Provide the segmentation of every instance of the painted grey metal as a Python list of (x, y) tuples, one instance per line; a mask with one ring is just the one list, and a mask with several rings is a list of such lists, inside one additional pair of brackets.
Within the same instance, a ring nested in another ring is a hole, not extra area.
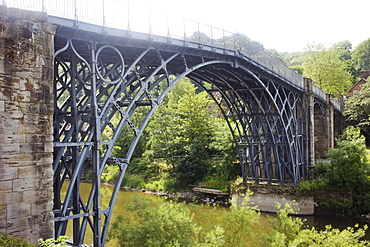
[[(107, 36), (68, 27), (60, 26), (55, 41), (55, 83), (54, 179), (54, 208), (56, 227), (56, 236), (64, 235), (68, 222), (72, 221), (74, 242), (78, 245), (84, 241), (86, 231), (90, 230), (94, 237), (94, 246), (103, 246), (105, 241), (110, 219), (118, 190), (136, 145), (151, 116), (165, 96), (180, 79), (187, 77), (202, 86), (204, 82), (212, 84), (212, 89), (205, 88), (219, 106), (227, 121), (238, 149), (242, 173), (245, 179), (251, 179), (257, 182), (297, 183), (305, 175), (304, 138), (304, 128), (302, 120), (302, 91), (279, 77), (267, 73), (265, 68), (236, 52), (229, 54), (219, 49), (207, 50), (206, 46), (193, 48), (198, 43), (180, 44), (138, 39), (132, 37)], [(100, 180), (104, 167), (112, 164), (117, 164), (120, 168), (118, 181), (114, 188), (109, 205), (101, 205), (101, 191)], [(125, 127), (133, 132), (130, 146), (122, 160), (112, 156), (112, 150), (117, 139)], [(91, 166), (93, 170), (91, 192), (87, 198), (80, 194), (79, 187), (83, 173)], [(141, 119), (136, 118), (137, 109), (145, 113)], [(61, 190), (64, 185), (67, 189), (66, 195), (62, 195)], [(107, 137), (106, 130), (113, 134)]]

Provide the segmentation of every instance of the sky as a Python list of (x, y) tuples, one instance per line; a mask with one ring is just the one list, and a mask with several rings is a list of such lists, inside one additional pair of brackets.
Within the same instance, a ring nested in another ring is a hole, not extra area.
[(360, 43), (370, 38), (370, 0), (251, 0), (169, 0), (131, 0), (129, 4), (148, 7), (149, 11), (150, 21), (154, 22), (159, 13), (167, 13), (167, 16), (173, 16), (182, 17), (223, 29), (244, 34), (250, 38), (263, 44), (266, 49), (274, 49), (280, 52), (287, 52), (304, 51), (308, 44), (323, 44), (327, 47), (339, 42), (347, 40), (351, 42), (354, 48)]

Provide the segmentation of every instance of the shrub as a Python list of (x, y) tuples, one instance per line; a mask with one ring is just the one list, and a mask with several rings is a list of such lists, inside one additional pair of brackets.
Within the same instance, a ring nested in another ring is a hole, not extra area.
[(145, 182), (143, 178), (141, 176), (133, 174), (125, 174), (124, 178), (123, 176), (122, 186), (123, 186), (131, 188), (144, 189), (145, 187)]
[(356, 189), (370, 183), (367, 177), (369, 174), (369, 165), (367, 161), (365, 139), (360, 133), (360, 130), (351, 126), (346, 129), (341, 137), (336, 140), (337, 147), (329, 151), (329, 157), (331, 161), (331, 164), (328, 168), (327, 176), (329, 180), (329, 184), (334, 187), (344, 189)]
[(318, 191), (326, 188), (328, 184), (328, 179), (324, 177), (318, 177), (316, 178), (311, 180), (301, 181), (299, 184), (299, 190), (302, 195), (315, 195)]
[(0, 233), (0, 246), (25, 247), (35, 247), (35, 245), (29, 243), (25, 240), (21, 239), (17, 237), (12, 236), (8, 234)]
[(104, 167), (103, 174), (101, 177), (101, 180), (108, 183), (115, 183), (117, 181), (120, 170), (120, 169), (118, 165), (107, 165)]
[(117, 243), (122, 247), (139, 246), (147, 247), (167, 246), (212, 247), (278, 246), (368, 246), (369, 242), (361, 240), (367, 228), (349, 227), (343, 230), (339, 230), (328, 226), (322, 231), (318, 231), (314, 228), (310, 229), (303, 229), (304, 220), (288, 215), (293, 212), (293, 208), (286, 204), (284, 208), (280, 207), (276, 217), (270, 218), (271, 226), (267, 227), (260, 224), (262, 220), (257, 210), (248, 206), (248, 196), (242, 207), (233, 206), (228, 210), (216, 213), (210, 208), (195, 219), (190, 212), (208, 206), (201, 206), (193, 204), (189, 207), (183, 203), (168, 202), (160, 198), (153, 199), (147, 196), (139, 195), (133, 198), (133, 203), (127, 206), (128, 210), (134, 213), (134, 217), (130, 218), (120, 215), (113, 223), (108, 234), (108, 240), (118, 239)]
[(63, 247), (67, 246), (67, 241), (70, 239), (66, 236), (59, 236), (56, 240), (52, 238), (44, 240), (40, 239), (38, 241), (38, 246), (41, 247)]
[(310, 229), (302, 229), (304, 221), (297, 217), (292, 217), (288, 216), (289, 213), (293, 213), (293, 209), (287, 204), (284, 208), (280, 208), (276, 218), (271, 219), (271, 222), (274, 229), (270, 239), (270, 246), (314, 246), (335, 247), (369, 246), (370, 242), (361, 239), (365, 234), (366, 229), (367, 231), (367, 226), (360, 228), (356, 224), (354, 228), (352, 227), (347, 227), (347, 229), (341, 230), (333, 228), (328, 224), (325, 229), (326, 230), (318, 231), (313, 227)]
[(145, 189), (152, 191), (161, 192), (159, 191), (164, 191), (163, 181), (161, 180), (157, 180), (159, 181), (154, 181), (150, 183), (145, 184)]
[(161, 202), (155, 202), (149, 198), (133, 197), (133, 203), (128, 206), (128, 210), (134, 212), (136, 222), (134, 222), (130, 219), (120, 215), (111, 226), (111, 230), (108, 235), (108, 239), (117, 238), (118, 240), (119, 246), (172, 246), (194, 246), (194, 237), (198, 229), (194, 225), (188, 210), (181, 204)]

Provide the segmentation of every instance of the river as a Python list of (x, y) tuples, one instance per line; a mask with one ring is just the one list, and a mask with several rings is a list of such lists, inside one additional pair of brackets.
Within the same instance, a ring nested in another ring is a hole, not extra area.
[[(357, 223), (361, 226), (367, 223), (363, 220), (352, 218), (343, 217), (335, 216), (331, 216), (319, 215), (317, 216), (307, 216), (301, 217), (307, 219), (304, 225), (313, 226), (318, 229), (324, 229), (326, 225), (331, 225), (335, 228), (343, 229), (349, 226), (353, 226)], [(129, 191), (121, 189), (119, 192), (113, 212), (111, 222), (113, 222), (116, 217), (121, 214), (131, 214), (125, 209), (125, 205), (129, 204), (132, 200), (132, 196), (139, 193), (142, 194), (142, 192)], [(101, 192), (101, 203), (103, 209), (108, 205), (113, 188), (109, 186), (102, 185)], [(81, 183), (80, 188), (82, 195), (88, 195), (90, 191), (91, 184), (87, 183)], [(84, 243), (91, 244), (92, 242), (92, 235), (88, 228), (87, 230)], [(72, 238), (72, 227), (71, 222), (68, 227), (66, 235)], [(116, 246), (115, 242), (109, 242), (104, 246), (111, 247)], [(370, 233), (368, 230), (365, 239), (370, 240)], [(222, 213), (222, 208), (218, 208), (219, 212)], [(198, 210), (193, 213), (203, 213)], [(207, 208), (200, 208), (200, 210), (207, 210)], [(148, 196), (156, 196), (148, 194)], [(86, 201), (86, 197), (82, 199)], [(273, 215), (271, 214), (263, 214), (266, 215)]]

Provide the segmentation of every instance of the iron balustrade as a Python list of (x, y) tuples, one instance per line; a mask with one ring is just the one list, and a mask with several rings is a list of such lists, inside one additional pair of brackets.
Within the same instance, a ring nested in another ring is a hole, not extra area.
[[(66, 0), (62, 1), (46, 0), (3, 0), (1, 4), (11, 7), (15, 7), (29, 10), (46, 12), (49, 15), (75, 20), (77, 29), (80, 22), (85, 22), (102, 26), (102, 32), (107, 28), (114, 28), (152, 34), (153, 35), (166, 36), (170, 39), (179, 39), (188, 42), (197, 42), (200, 46), (204, 45), (218, 47), (235, 52), (236, 51), (258, 63), (273, 72), (277, 75), (282, 77), (296, 87), (304, 89), (303, 77), (290, 68), (247, 37), (238, 33), (232, 32), (195, 21), (173, 15), (162, 9), (151, 8), (134, 4), (127, 1), (117, 0)], [(325, 92), (315, 85), (314, 91), (316, 96), (325, 101), (326, 101)], [(229, 43), (229, 37), (233, 37), (233, 42)], [(340, 110), (334, 102), (336, 110)]]

